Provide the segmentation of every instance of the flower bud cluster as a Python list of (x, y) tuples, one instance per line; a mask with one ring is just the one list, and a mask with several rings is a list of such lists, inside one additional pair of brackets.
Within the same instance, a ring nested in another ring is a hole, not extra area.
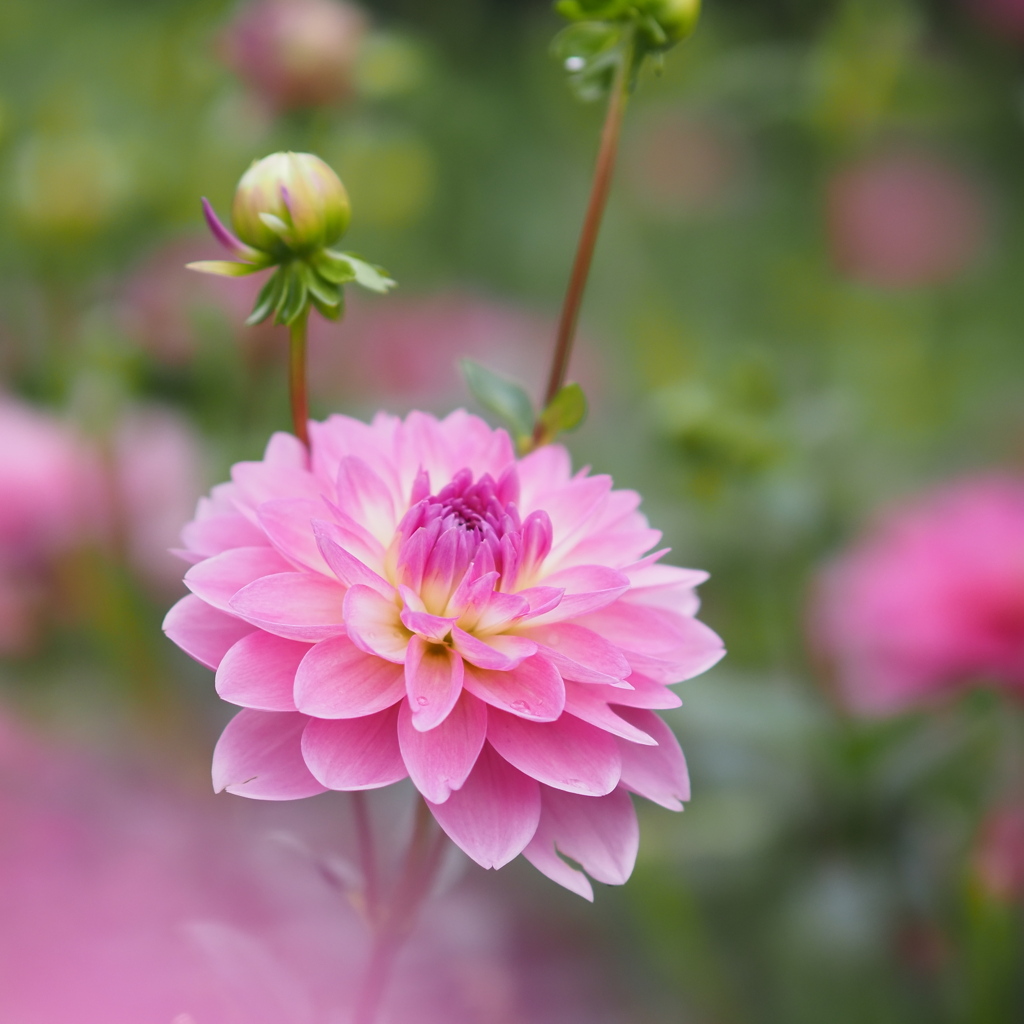
[(350, 254), (331, 249), (346, 233), (352, 216), (348, 195), (338, 175), (323, 161), (312, 153), (276, 153), (254, 162), (239, 181), (232, 206), (232, 233), (220, 222), (209, 203), (204, 199), (204, 213), (213, 235), (239, 260), (235, 261), (204, 261), (188, 264), (192, 270), (226, 276), (243, 276), (273, 267), (277, 268), (261, 290), (248, 321), (252, 325), (273, 316), (278, 323), (292, 324), (305, 315), (312, 304), (328, 319), (338, 319), (343, 311), (343, 284), (352, 281), (377, 292), (385, 292), (395, 284), (383, 271)]
[(555, 10), (573, 22), (598, 22), (628, 24), (634, 25), (644, 47), (649, 50), (667, 49), (691, 35), (695, 28), (700, 14), (701, 0), (558, 0)]

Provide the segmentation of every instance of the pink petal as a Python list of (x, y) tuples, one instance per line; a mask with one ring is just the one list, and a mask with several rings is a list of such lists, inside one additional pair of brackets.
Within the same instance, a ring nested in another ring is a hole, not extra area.
[(543, 586), (538, 586), (517, 592), (517, 596), (525, 599), (529, 605), (528, 615), (533, 616), (540, 616), (557, 607), (564, 593), (561, 589)]
[[(493, 582), (483, 587), (471, 588), (467, 594), (468, 600), (461, 604), (456, 600), (460, 595), (457, 591), (449, 605), (454, 608), (460, 608), (460, 625), (462, 629), (480, 634), (489, 632), (493, 633), (501, 630), (517, 619), (528, 613), (530, 609), (529, 601), (523, 595), (503, 593), (493, 590)], [(498, 573), (489, 573), (477, 582), (494, 581), (498, 577)]]
[(397, 522), (394, 498), (388, 486), (365, 461), (355, 456), (346, 456), (340, 460), (337, 481), (339, 506), (382, 544), (387, 544), (393, 536)]
[(365, 585), (369, 586), (386, 598), (391, 598), (394, 593), (394, 587), (371, 569), (362, 561), (343, 547), (333, 538), (341, 532), (331, 524), (318, 520), (313, 520), (313, 531), (321, 558), (344, 586)]
[(540, 816), (541, 805), (540, 788), (537, 782), (516, 770), (485, 744), (472, 771), (461, 788), (454, 791), (444, 803), (430, 803), (431, 810), (444, 831), (465, 853), (484, 868), (500, 868), (512, 860), (523, 850), (535, 833)]
[(257, 510), (257, 518), (274, 547), (295, 566), (309, 569), (324, 574), (329, 574), (330, 570), (317, 544), (312, 525), (313, 521), (324, 516), (328, 510), (323, 501), (311, 501), (303, 499), (278, 499), (263, 503)]
[(452, 630), (456, 619), (437, 616), (407, 607), (400, 613), (401, 622), (409, 630), (434, 643), (443, 643)]
[(472, 694), (495, 707), (521, 717), (540, 722), (554, 721), (561, 715), (565, 701), (565, 686), (559, 673), (544, 656), (535, 656), (525, 660), (517, 668), (507, 671), (490, 671), (466, 665), (463, 685)]
[(302, 753), (311, 772), (328, 789), (347, 791), (382, 788), (408, 776), (397, 740), (398, 708), (393, 706), (379, 713), (361, 718), (337, 720), (309, 719), (302, 737)]
[(264, 503), (278, 498), (301, 499), (316, 502), (322, 495), (322, 487), (318, 480), (305, 469), (281, 465), (275, 465), (260, 461), (235, 463), (231, 471), (232, 480), (237, 486), (240, 499), (240, 510), (245, 511), (246, 507), (254, 510)]
[(690, 785), (685, 758), (675, 735), (665, 722), (651, 711), (622, 707), (617, 712), (644, 732), (654, 737), (659, 746), (654, 747), (641, 747), (626, 741), (620, 741), (619, 745), (622, 758), (622, 786), (670, 810), (682, 811), (682, 803), (690, 799)]
[(596, 692), (602, 690), (617, 697), (623, 691), (616, 688), (566, 682), (565, 687), (566, 694), (565, 711), (611, 734), (638, 744), (657, 746), (657, 741), (616, 713), (616, 709), (609, 708), (609, 700), (615, 699)]
[(615, 739), (605, 732), (570, 715), (563, 714), (557, 721), (546, 723), (529, 722), (519, 717), (495, 710), (488, 715), (488, 740), (499, 754), (520, 770), (541, 782), (554, 788), (590, 796), (599, 796), (611, 792), (619, 782), (621, 770), (621, 758)]
[(344, 618), (348, 636), (356, 646), (365, 652), (399, 664), (404, 663), (411, 633), (402, 625), (399, 609), (395, 602), (385, 598), (372, 588), (364, 585), (353, 585), (347, 592), (344, 603)]
[(289, 639), (312, 642), (343, 634), (345, 630), (342, 614), (345, 592), (340, 584), (319, 574), (287, 572), (258, 579), (239, 592), (230, 602), (231, 610), (242, 617), (268, 631)]
[(363, 652), (346, 637), (336, 637), (322, 641), (311, 648), (302, 661), (295, 676), (295, 705), (304, 713), (319, 719), (349, 719), (375, 714), (395, 704), (405, 696), (405, 676), (401, 666)]
[(470, 634), (455, 626), (451, 631), (453, 645), (468, 662), (482, 669), (501, 671), (508, 671), (515, 668), (538, 651), (537, 643), (527, 638), (508, 634), (491, 635), (481, 639)]
[(190, 553), (205, 558), (220, 554), (230, 549), (241, 547), (267, 546), (265, 532), (240, 514), (233, 512), (223, 514), (215, 514), (200, 517), (197, 512), (197, 518), (183, 527), (181, 534), (182, 540)]
[(177, 602), (168, 612), (163, 623), (163, 630), (170, 639), (195, 660), (212, 669), (216, 669), (227, 651), (237, 642), (254, 631), (254, 627), (238, 618), (215, 610), (195, 595), (187, 595)]
[(302, 755), (300, 743), (308, 718), (295, 712), (272, 712), (244, 709), (228, 723), (216, 745), (213, 757), (213, 783), (216, 792), (227, 791), (236, 795), (265, 800), (293, 800), (315, 795), (324, 791), (324, 787), (310, 774)]
[(593, 689), (595, 696), (599, 696), (609, 703), (641, 708), (660, 709), (669, 709), (681, 706), (682, 702), (678, 695), (664, 685), (634, 672), (628, 679), (631, 689), (597, 684), (587, 684)]
[(575, 624), (560, 623), (551, 625), (519, 629), (522, 634), (536, 641), (565, 678), (582, 682), (605, 683), (613, 684), (629, 676), (631, 668), (624, 655), (604, 638), (591, 630)]
[(463, 693), (451, 712), (440, 725), (426, 732), (416, 728), (408, 702), (403, 704), (399, 712), (398, 735), (403, 759), (415, 786), (429, 800), (437, 804), (444, 803), (452, 791), (460, 789), (471, 771), (484, 744), (487, 718), (486, 706), (470, 694)]
[(227, 653), (218, 668), (215, 682), (217, 693), (225, 700), (241, 706), (268, 711), (296, 711), (294, 695), (296, 671), (301, 661), (310, 649), (310, 645), (281, 638), (258, 629), (236, 643)]
[(535, 837), (523, 854), (540, 871), (557, 882), (591, 900), (592, 892), (585, 879), (571, 877), (580, 875), (557, 856), (556, 850), (578, 862), (595, 880), (614, 885), (624, 884), (632, 873), (639, 845), (639, 827), (629, 794), (620, 788), (605, 796), (595, 798), (563, 793), (544, 787), (542, 791), (542, 816)]
[(555, 622), (577, 617), (607, 606), (628, 590), (630, 586), (630, 579), (622, 573), (604, 566), (586, 565), (562, 569), (541, 579), (544, 586), (565, 590), (564, 595), (556, 607), (544, 615), (540, 622)]
[(435, 728), (447, 718), (462, 692), (464, 669), (462, 658), (447, 647), (431, 643), (417, 635), (411, 638), (408, 644), (405, 666), (405, 680), (412, 716), (412, 722), (416, 729), (425, 731)]
[(185, 575), (184, 581), (192, 592), (208, 604), (223, 611), (231, 612), (230, 601), (237, 592), (254, 581), (263, 577), (292, 570), (293, 566), (271, 547), (236, 547), (194, 565)]

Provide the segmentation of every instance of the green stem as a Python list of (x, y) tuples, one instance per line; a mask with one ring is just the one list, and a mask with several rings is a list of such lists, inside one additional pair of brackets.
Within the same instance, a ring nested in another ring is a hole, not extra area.
[(289, 390), (294, 434), (309, 448), (308, 423), (309, 419), (307, 377), (307, 342), (308, 308), (289, 326), (290, 336), (289, 359)]
[(617, 157), (622, 124), (627, 104), (634, 59), (634, 39), (630, 34), (624, 42), (622, 56), (612, 85), (590, 197), (561, 313), (552, 364), (543, 406), (547, 407), (565, 383), (581, 306), (603, 217), (607, 203)]

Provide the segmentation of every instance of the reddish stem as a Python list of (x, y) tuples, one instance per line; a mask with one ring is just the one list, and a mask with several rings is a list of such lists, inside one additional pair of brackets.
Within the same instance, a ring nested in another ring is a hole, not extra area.
[(308, 309), (290, 325), (289, 368), (289, 387), (294, 435), (309, 449), (308, 421), (309, 417), (307, 379), (307, 339)]
[(627, 41), (612, 85), (590, 197), (561, 313), (554, 355), (543, 406), (547, 407), (565, 383), (581, 306), (601, 225), (609, 194), (618, 152), (621, 129), (628, 98), (628, 85), (633, 63), (633, 43), (631, 37)]

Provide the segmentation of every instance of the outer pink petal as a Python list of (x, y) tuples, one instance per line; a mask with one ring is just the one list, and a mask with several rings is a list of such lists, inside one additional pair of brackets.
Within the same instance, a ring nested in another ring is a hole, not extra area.
[(363, 652), (346, 637), (334, 637), (320, 642), (308, 650), (295, 675), (295, 702), (299, 710), (315, 718), (328, 719), (346, 719), (362, 717), (380, 712), (398, 702), (405, 694), (404, 670), (401, 666)]
[(313, 523), (313, 531), (321, 558), (346, 588), (356, 585), (367, 585), (385, 597), (392, 597), (395, 588), (362, 561), (343, 547), (334, 537), (341, 534), (338, 528), (327, 522), (316, 520)]
[(541, 811), (540, 787), (536, 781), (516, 770), (485, 744), (473, 769), (461, 789), (454, 791), (444, 803), (430, 803), (431, 810), (444, 831), (465, 853), (484, 868), (500, 868), (516, 857), (528, 844), (536, 831)]
[(337, 582), (319, 574), (290, 572), (268, 576), (251, 583), (237, 594), (230, 602), (231, 611), (268, 631), (290, 639), (312, 642), (343, 634), (345, 630), (342, 613), (345, 594), (344, 588)]
[(389, 487), (363, 459), (353, 456), (345, 456), (339, 463), (337, 487), (339, 506), (382, 544), (387, 544), (393, 536), (397, 522), (394, 499)]
[(572, 623), (559, 623), (533, 628), (522, 628), (520, 632), (540, 645), (543, 652), (556, 666), (565, 678), (588, 683), (606, 683), (613, 684), (628, 677), (631, 671), (629, 663), (619, 649), (593, 631)]
[(610, 703), (640, 708), (661, 709), (669, 709), (681, 706), (682, 702), (678, 695), (661, 683), (652, 680), (637, 673), (632, 673), (628, 679), (631, 689), (589, 683), (595, 694)]
[(615, 688), (569, 682), (565, 682), (566, 695), (565, 711), (611, 734), (638, 744), (656, 746), (657, 741), (616, 713), (617, 709), (609, 708), (609, 700), (615, 699), (594, 691), (601, 690), (617, 696), (622, 690)]
[(287, 559), (297, 567), (310, 569), (323, 574), (329, 574), (330, 570), (317, 545), (312, 526), (314, 520), (323, 518), (329, 512), (324, 502), (301, 499), (276, 499), (260, 505), (257, 511), (257, 518), (274, 547)]
[(227, 651), (243, 637), (253, 632), (255, 627), (239, 618), (216, 610), (194, 595), (187, 595), (177, 602), (168, 612), (163, 623), (163, 630), (170, 639), (194, 659), (212, 669), (216, 669)]
[(540, 582), (545, 586), (565, 590), (563, 597), (556, 607), (544, 614), (538, 621), (545, 622), (562, 621), (580, 616), (607, 606), (628, 590), (630, 585), (630, 579), (619, 571), (604, 566), (586, 565), (563, 569), (542, 578)]
[(306, 765), (299, 745), (308, 718), (295, 712), (272, 712), (244, 709), (229, 722), (216, 745), (213, 757), (213, 780), (215, 792), (227, 791), (236, 795), (265, 800), (289, 800), (307, 797), (323, 792), (325, 787), (314, 779)]
[(404, 663), (411, 634), (402, 624), (398, 606), (367, 585), (354, 585), (347, 591), (344, 603), (344, 618), (348, 635), (355, 645), (365, 652), (399, 664)]
[(542, 654), (527, 659), (516, 668), (508, 671), (490, 671), (466, 665), (463, 686), (477, 697), (497, 708), (537, 722), (552, 722), (559, 718), (565, 705), (565, 686), (556, 668)]
[(467, 661), (480, 668), (501, 671), (512, 670), (537, 652), (538, 646), (534, 641), (520, 636), (505, 634), (492, 635), (482, 639), (473, 636), (457, 627), (451, 629), (453, 645)]
[(218, 668), (215, 682), (217, 693), (225, 700), (241, 706), (268, 711), (296, 711), (294, 696), (296, 670), (300, 662), (310, 649), (309, 645), (281, 638), (272, 634), (257, 630), (236, 643), (227, 653)]
[(398, 744), (397, 731), (398, 708), (392, 707), (384, 711), (362, 718), (331, 721), (313, 718), (309, 720), (302, 738), (302, 754), (313, 775), (326, 787), (335, 790), (350, 791), (380, 788), (405, 778), (407, 773)]
[(447, 718), (437, 727), (425, 732), (415, 727), (411, 710), (407, 702), (399, 710), (398, 736), (402, 755), (412, 781), (425, 798), (436, 804), (444, 803), (452, 791), (460, 789), (471, 771), (483, 746), (486, 734), (487, 706), (468, 693), (463, 693)]
[[(237, 512), (202, 516), (197, 513), (197, 518), (183, 527), (181, 535), (183, 542), (190, 553), (206, 558), (211, 557), (237, 547), (266, 546), (267, 540), (264, 531)], [(201, 499), (200, 508), (206, 499)]]
[(274, 574), (290, 571), (294, 567), (270, 546), (245, 548), (237, 547), (196, 564), (186, 573), (184, 580), (189, 589), (208, 604), (223, 611), (231, 612), (230, 600), (240, 590), (257, 579)]
[(591, 900), (592, 892), (585, 879), (577, 878), (579, 874), (557, 856), (556, 849), (577, 862), (596, 880), (609, 884), (624, 884), (632, 873), (639, 845), (639, 828), (634, 808), (628, 794), (620, 788), (603, 797), (584, 797), (560, 792), (543, 787), (542, 792), (542, 818), (534, 838), (523, 854), (544, 875)]
[(496, 710), (489, 714), (488, 740), (499, 754), (520, 770), (541, 782), (554, 788), (593, 797), (608, 794), (618, 785), (621, 772), (621, 758), (615, 739), (609, 734), (570, 715), (563, 714), (556, 722), (536, 723)]
[(416, 729), (425, 731), (435, 728), (445, 720), (458, 700), (463, 688), (464, 665), (460, 655), (446, 647), (431, 643), (418, 635), (411, 638), (408, 645), (405, 663), (405, 680), (412, 716), (412, 722)]
[(642, 747), (626, 741), (619, 742), (622, 759), (622, 786), (670, 810), (682, 811), (682, 803), (690, 799), (690, 785), (685, 758), (675, 735), (665, 722), (651, 711), (623, 707), (617, 709), (618, 713), (639, 728), (656, 739), (658, 747)]

